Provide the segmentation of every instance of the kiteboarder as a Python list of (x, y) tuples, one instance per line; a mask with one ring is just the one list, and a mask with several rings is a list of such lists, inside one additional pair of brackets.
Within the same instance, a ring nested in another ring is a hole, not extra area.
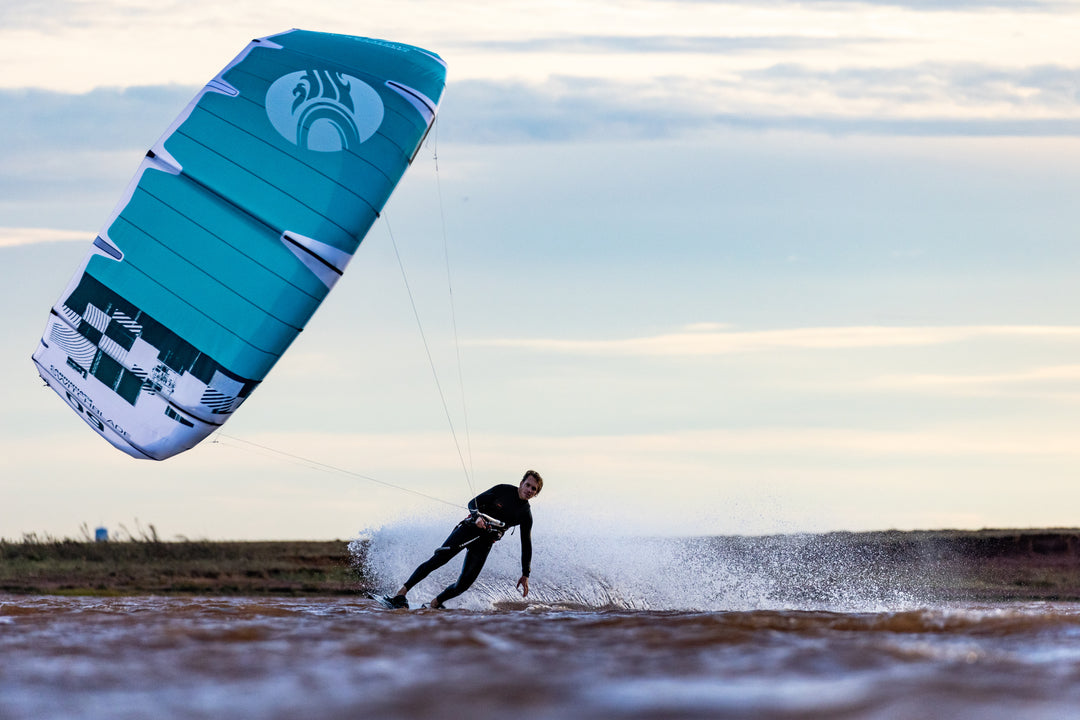
[(521, 560), (521, 576), (516, 586), (525, 598), (529, 592), (529, 579), (532, 550), (531, 531), (533, 522), (529, 500), (540, 493), (544, 481), (536, 470), (527, 470), (517, 488), (510, 484), (496, 485), (469, 501), (468, 506), (470, 515), (461, 521), (428, 560), (419, 565), (393, 597), (385, 596), (381, 599), (384, 605), (396, 609), (408, 609), (407, 593), (432, 572), (445, 564), (463, 549), (466, 553), (459, 578), (428, 603), (429, 608), (443, 608), (445, 602), (464, 593), (477, 578), (494, 543), (500, 539), (508, 527), (520, 526)]

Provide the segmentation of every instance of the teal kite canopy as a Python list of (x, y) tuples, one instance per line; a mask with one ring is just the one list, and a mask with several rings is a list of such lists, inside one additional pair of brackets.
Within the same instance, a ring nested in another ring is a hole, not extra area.
[(338, 279), (420, 147), (435, 118), (445, 85), (446, 65), (436, 54), (409, 45), (358, 37), (295, 30), (255, 40), (202, 89), (147, 154), (133, 180), (53, 310), (33, 359), (43, 379), (92, 427), (115, 446), (138, 458), (164, 459), (196, 445), (232, 415), (291, 344)]

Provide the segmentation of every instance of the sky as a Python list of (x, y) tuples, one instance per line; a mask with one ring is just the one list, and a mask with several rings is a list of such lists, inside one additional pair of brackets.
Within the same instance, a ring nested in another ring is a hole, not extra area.
[[(116, 535), (156, 532), (163, 539), (343, 539), (393, 523), (456, 521), (469, 495), (535, 467), (547, 482), (534, 507), (537, 525), (639, 534), (721, 534), (1080, 525), (1080, 202), (1080, 3), (1031, 0), (724, 2), (677, 0), (447, 2), (66, 0), (7, 0), (0, 9), (0, 291), (9, 327), (0, 354), (5, 399), (0, 413), (0, 538), (71, 537), (102, 525)], [(201, 87), (254, 38), (294, 27), (383, 38), (427, 47), (448, 61), (449, 77), (436, 128), (333, 292), (267, 379), (219, 433), (181, 456), (160, 463), (130, 459), (101, 440), (40, 381), (30, 359), (51, 308), (152, 143)]]

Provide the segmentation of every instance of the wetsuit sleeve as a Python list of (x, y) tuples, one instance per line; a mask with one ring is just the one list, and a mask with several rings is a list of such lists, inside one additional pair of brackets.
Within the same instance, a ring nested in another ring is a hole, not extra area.
[(495, 486), (483, 492), (469, 501), (467, 506), (471, 513), (477, 511), (484, 512), (484, 508), (488, 506), (498, 486)]
[(526, 508), (521, 521), (520, 526), (521, 555), (522, 575), (527, 578), (530, 574), (532, 551), (531, 532), (533, 520), (530, 509)]

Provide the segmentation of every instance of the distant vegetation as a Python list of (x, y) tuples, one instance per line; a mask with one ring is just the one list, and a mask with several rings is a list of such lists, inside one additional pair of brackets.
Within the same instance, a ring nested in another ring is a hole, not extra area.
[(310, 542), (270, 541), (262, 542), (160, 541), (151, 525), (137, 536), (126, 533), (124, 539), (104, 542), (25, 535), (21, 541), (0, 540), (0, 592), (47, 594), (169, 594), (242, 595), (347, 595), (366, 590), (363, 569), (354, 563), (345, 541)]

